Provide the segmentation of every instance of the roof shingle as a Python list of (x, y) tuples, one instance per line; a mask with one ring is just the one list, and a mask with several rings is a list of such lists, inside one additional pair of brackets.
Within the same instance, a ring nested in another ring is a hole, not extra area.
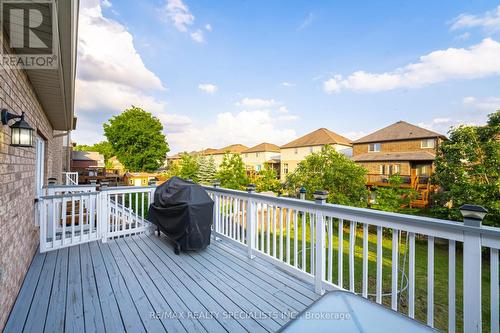
[(333, 144), (339, 144), (348, 146), (352, 146), (352, 141), (349, 139), (329, 130), (325, 128), (321, 128), (301, 137), (282, 146), (279, 148), (292, 148), (312, 146), (320, 145)]
[(406, 122), (404, 121), (399, 121), (386, 127), (376, 131), (353, 142), (355, 144), (375, 142), (409, 140), (413, 139), (434, 138), (440, 137), (441, 138), (446, 138), (445, 136), (436, 132), (428, 130)]
[(280, 147), (274, 144), (263, 142), (265, 143), (262, 143), (242, 151), (242, 153), (261, 152), (280, 152)]

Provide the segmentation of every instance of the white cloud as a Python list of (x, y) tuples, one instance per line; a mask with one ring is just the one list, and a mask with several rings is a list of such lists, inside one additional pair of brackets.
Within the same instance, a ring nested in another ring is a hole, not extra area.
[(328, 93), (339, 92), (343, 90), (364, 91), (374, 92), (391, 90), (399, 88), (416, 88), (453, 79), (473, 79), (496, 75), (500, 75), (500, 43), (487, 37), (481, 42), (468, 48), (452, 48), (435, 51), (420, 57), (419, 62), (410, 64), (392, 71), (383, 73), (371, 73), (363, 71), (357, 71), (344, 78), (339, 74), (323, 82), (323, 90)]
[(281, 106), (278, 108), (278, 112), (283, 113), (288, 113), (289, 111), (287, 107), (285, 106)]
[(455, 39), (459, 41), (464, 41), (468, 40), (471, 36), (472, 35), (468, 32), (465, 32), (461, 34), (456, 37)]
[(290, 82), (285, 81), (281, 83), (283, 84), (282, 85), (286, 87), (290, 87), (295, 86), (295, 84)]
[(106, 8), (108, 8), (112, 7), (112, 5), (111, 1), (107, 0), (102, 0), (102, 6)]
[(481, 99), (478, 99), (472, 96), (468, 96), (463, 99), (463, 105), (468, 108), (477, 110), (489, 113), (491, 113), (497, 110), (500, 110), (500, 97), (489, 97)]
[(268, 108), (273, 107), (279, 104), (274, 99), (270, 99), (250, 98), (243, 98), (243, 99), (235, 104), (238, 106), (240, 106), (252, 108)]
[(204, 41), (204, 36), (203, 31), (202, 31), (198, 29), (194, 32), (190, 33), (191, 38), (195, 41), (199, 43), (203, 43)]
[(78, 118), (77, 129), (74, 133), (74, 139), (90, 143), (102, 140), (102, 123), (114, 115), (133, 105), (140, 107), (152, 113), (159, 118), (165, 121), (165, 126), (170, 126), (170, 119), (164, 114), (168, 103), (152, 95), (156, 91), (164, 91), (165, 87), (159, 77), (147, 68), (135, 48), (132, 35), (127, 31), (126, 27), (115, 21), (103, 16), (100, 1), (84, 0), (81, 4), (79, 26), (78, 70), (76, 84), (76, 98), (75, 107)]
[(208, 94), (213, 94), (217, 92), (218, 88), (216, 85), (208, 83), (204, 83), (206, 84), (200, 84), (199, 83), (198, 88)]
[(212, 26), (210, 24), (206, 24), (205, 27), (206, 30), (211, 32), (212, 30)]
[(500, 4), (498, 7), (492, 10), (479, 15), (467, 14), (464, 13), (459, 15), (450, 22), (451, 30), (455, 30), (467, 28), (472, 28), (477, 27), (482, 28), (488, 31), (496, 31), (500, 30)]
[(295, 138), (296, 134), (294, 130), (289, 128), (283, 128), (279, 120), (275, 117), (267, 110), (252, 110), (250, 111), (241, 111), (237, 113), (226, 112), (217, 114), (214, 122), (198, 126), (191, 126), (177, 133), (168, 133), (167, 136), (168, 141), (174, 151), (186, 151), (197, 150), (209, 147), (219, 148), (230, 144), (239, 143), (251, 146), (265, 141), (277, 144), (283, 144)]
[(177, 29), (182, 32), (187, 32), (189, 26), (193, 24), (195, 19), (194, 15), (191, 14), (187, 5), (184, 4), (182, 0), (167, 0), (165, 8), (166, 13), (168, 17), (172, 22)]

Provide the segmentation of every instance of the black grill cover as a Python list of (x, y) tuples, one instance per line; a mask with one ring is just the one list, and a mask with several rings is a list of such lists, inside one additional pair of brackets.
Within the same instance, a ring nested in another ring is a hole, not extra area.
[(211, 227), (213, 220), (213, 201), (202, 187), (192, 182), (184, 180), (178, 177), (173, 177), (158, 187), (157, 188), (154, 195), (154, 201), (149, 208), (148, 220), (157, 225), (164, 234), (176, 243), (176, 250), (198, 250), (206, 248), (210, 243)]

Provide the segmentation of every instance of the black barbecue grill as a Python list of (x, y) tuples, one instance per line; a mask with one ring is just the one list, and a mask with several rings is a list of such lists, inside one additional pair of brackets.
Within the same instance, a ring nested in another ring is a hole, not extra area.
[(204, 249), (210, 244), (211, 228), (213, 221), (213, 201), (204, 189), (199, 185), (187, 180), (182, 179), (178, 177), (173, 177), (158, 187), (157, 188), (154, 195), (154, 201), (149, 208), (148, 220), (155, 224), (161, 232), (174, 242), (176, 255), (181, 251), (198, 250)]

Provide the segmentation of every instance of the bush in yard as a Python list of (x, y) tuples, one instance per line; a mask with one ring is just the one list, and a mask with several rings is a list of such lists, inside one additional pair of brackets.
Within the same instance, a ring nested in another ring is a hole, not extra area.
[(285, 186), (288, 191), (296, 194), (300, 187), (304, 186), (307, 190), (307, 199), (313, 199), (313, 193), (317, 190), (326, 190), (329, 192), (327, 202), (332, 203), (352, 206), (365, 207), (367, 204), (367, 197), (368, 193), (365, 184), (366, 169), (356, 164), (344, 155), (338, 152), (330, 145), (326, 145), (320, 152), (312, 153), (304, 160), (300, 162), (296, 170), (288, 176)]
[(452, 129), (449, 133), (449, 140), (442, 143), (438, 148), (438, 153), (435, 163), (435, 169), (433, 180), (440, 186), (442, 191), (434, 199), (438, 202), (432, 210), (438, 217), (455, 220), (463, 220), (458, 208), (464, 204), (482, 205), (489, 210), (489, 214), (485, 217), (484, 224), (500, 227), (500, 110), (489, 115), (489, 120), (485, 126), (460, 126)]
[(399, 174), (394, 174), (389, 177), (388, 182), (389, 186), (385, 187), (376, 187), (373, 189), (376, 196), (375, 202), (371, 207), (379, 210), (395, 212), (399, 212), (410, 213), (409, 208), (410, 202), (413, 196), (417, 194), (415, 190), (409, 189), (401, 188), (402, 180)]
[(282, 186), (281, 182), (277, 179), (277, 175), (276, 171), (267, 165), (265, 165), (264, 169), (258, 172), (255, 176), (251, 181), (251, 182), (255, 183), (257, 192), (261, 192), (270, 191), (277, 193), (281, 192)]
[(195, 182), (198, 182), (198, 177), (197, 177), (199, 169), (198, 156), (193, 154), (185, 153), (181, 153), (181, 159), (179, 163), (179, 169), (178, 176), (184, 179), (190, 179)]
[(163, 127), (160, 121), (149, 113), (140, 108), (133, 106), (120, 114), (111, 118), (103, 125), (105, 135), (108, 140), (119, 161), (123, 164), (125, 168), (131, 171), (155, 171), (162, 165), (169, 148), (163, 133)]
[(245, 189), (249, 182), (246, 172), (245, 166), (242, 159), (240, 155), (234, 154), (226, 153), (217, 173), (216, 177), (221, 183), (221, 187), (232, 189), (243, 190)]

